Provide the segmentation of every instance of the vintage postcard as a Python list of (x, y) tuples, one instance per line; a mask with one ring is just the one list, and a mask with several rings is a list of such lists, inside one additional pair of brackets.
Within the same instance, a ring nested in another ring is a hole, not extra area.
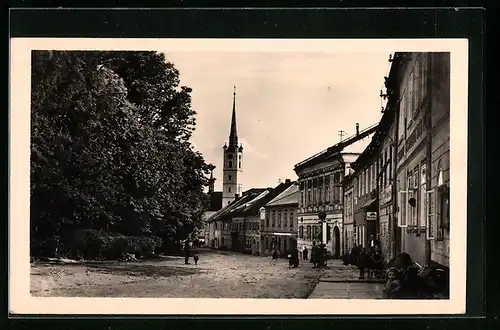
[(11, 43), (9, 278), (10, 313), (23, 314), (379, 314), (464, 314), (466, 291), (468, 40), (464, 39), (285, 39), (118, 39), (12, 38)]

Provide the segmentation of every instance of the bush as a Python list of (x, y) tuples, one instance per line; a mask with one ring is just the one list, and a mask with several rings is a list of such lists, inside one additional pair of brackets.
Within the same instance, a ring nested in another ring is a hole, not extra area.
[(134, 254), (137, 258), (150, 256), (160, 248), (162, 244), (162, 240), (157, 237), (124, 236), (120, 234), (107, 232), (102, 230), (85, 229), (73, 231), (64, 236), (63, 243), (62, 254), (74, 259), (83, 258), (87, 260), (118, 260), (122, 255), (127, 253)]

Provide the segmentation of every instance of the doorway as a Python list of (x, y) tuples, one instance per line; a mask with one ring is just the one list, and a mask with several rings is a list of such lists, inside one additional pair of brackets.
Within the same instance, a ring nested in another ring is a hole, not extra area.
[(333, 231), (334, 237), (334, 256), (336, 259), (340, 258), (341, 241), (340, 240), (340, 231), (338, 227), (339, 226), (335, 226)]

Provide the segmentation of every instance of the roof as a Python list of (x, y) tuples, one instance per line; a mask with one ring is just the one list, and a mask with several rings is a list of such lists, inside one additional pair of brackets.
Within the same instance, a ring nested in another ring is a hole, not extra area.
[(293, 184), (265, 205), (268, 206), (277, 206), (281, 205), (298, 204), (298, 200), (299, 188), (296, 184)]
[(353, 135), (338, 143), (298, 163), (294, 167), (295, 170), (302, 168), (319, 161), (327, 157), (328, 156), (336, 154), (341, 152), (345, 148), (350, 145), (372, 134), (376, 131), (378, 127), (378, 122), (362, 130), (357, 134)]
[(280, 184), (273, 188), (268, 188), (268, 190), (255, 197), (255, 198), (248, 202), (246, 204), (244, 207), (240, 207), (234, 211), (234, 215), (241, 216), (247, 216), (254, 215), (259, 213), (259, 209), (264, 206), (270, 201), (283, 192), (289, 187), (294, 185), (294, 183), (288, 180)]
[(207, 221), (213, 221), (217, 219), (230, 219), (235, 216), (246, 216), (258, 214), (260, 208), (262, 207), (292, 185), (295, 183), (288, 181), (278, 185), (274, 188), (269, 188), (265, 189), (259, 188), (254, 188), (244, 192), (243, 196), (223, 208), (211, 216)]
[(222, 192), (214, 192), (210, 194), (209, 195), (209, 200), (210, 198), (209, 205), (207, 211), (217, 211), (221, 209), (222, 207)]
[(255, 192), (250, 192), (237, 199), (228, 205), (224, 207), (208, 218), (207, 221), (212, 221), (216, 219), (220, 219), (227, 216), (232, 212), (238, 207), (249, 201), (255, 197), (257, 193)]

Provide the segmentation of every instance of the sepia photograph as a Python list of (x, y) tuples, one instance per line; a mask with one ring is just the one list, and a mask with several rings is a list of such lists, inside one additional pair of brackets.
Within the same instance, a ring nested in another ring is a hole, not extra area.
[[(337, 300), (413, 303), (434, 312), (431, 303), (449, 303), (454, 296), (459, 312), (465, 305), (465, 270), (467, 138), (467, 43), (462, 41), (332, 40), (203, 40), (145, 39), (141, 41), (76, 39), (24, 42), (23, 55), (13, 59), (25, 74), (23, 110), (27, 117), (24, 155), (30, 163), (22, 165), (25, 177), (23, 215), (14, 220), (27, 239), (22, 241), (11, 232), (11, 244), (18, 244), (29, 256), (29, 262), (20, 261), (29, 282), (24, 290), (32, 299), (85, 298), (90, 306), (94, 298), (204, 298), (207, 306), (225, 298), (227, 305), (251, 298), (254, 305), (267, 301), (299, 301), (296, 309), (300, 312), (302, 302)], [(361, 311), (351, 303), (352, 314)]]

